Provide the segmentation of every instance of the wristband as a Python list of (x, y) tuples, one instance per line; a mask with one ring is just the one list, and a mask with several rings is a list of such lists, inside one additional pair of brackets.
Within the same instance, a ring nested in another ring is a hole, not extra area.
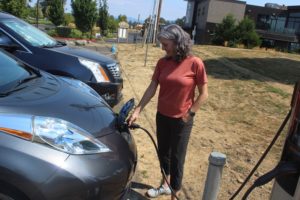
[(194, 117), (196, 113), (191, 111), (191, 109), (189, 109), (188, 112), (191, 117)]

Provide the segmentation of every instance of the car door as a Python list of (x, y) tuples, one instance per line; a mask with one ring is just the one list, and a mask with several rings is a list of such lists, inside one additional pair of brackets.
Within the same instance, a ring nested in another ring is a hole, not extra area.
[(38, 47), (30, 46), (26, 45), (24, 41), (18, 40), (18, 38), (14, 38), (12, 35), (5, 31), (0, 29), (0, 47), (11, 53), (15, 56), (20, 59), (24, 62), (30, 65), (48, 72), (57, 75), (65, 76), (78, 79), (87, 81), (91, 79), (91, 73), (85, 68), (80, 65), (78, 59), (74, 56), (67, 55), (60, 52), (53, 51), (47, 47)]

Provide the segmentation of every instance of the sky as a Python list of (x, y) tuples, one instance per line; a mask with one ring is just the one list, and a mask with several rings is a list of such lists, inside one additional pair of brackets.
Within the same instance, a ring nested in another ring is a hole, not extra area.
[[(126, 15), (128, 19), (133, 18), (138, 19), (139, 15), (141, 21), (145, 19), (152, 14), (154, 6), (154, 2), (160, 0), (107, 0), (108, 5), (109, 9), (109, 14), (116, 17), (121, 14)], [(167, 20), (175, 20), (181, 18), (185, 16), (186, 12), (187, 0), (162, 0), (161, 16)], [(244, 0), (248, 4), (262, 6), (266, 3), (275, 3), (288, 6), (295, 5), (300, 5), (300, 0)], [(65, 9), (66, 12), (71, 12), (70, 4), (71, 0), (67, 0), (67, 5)]]

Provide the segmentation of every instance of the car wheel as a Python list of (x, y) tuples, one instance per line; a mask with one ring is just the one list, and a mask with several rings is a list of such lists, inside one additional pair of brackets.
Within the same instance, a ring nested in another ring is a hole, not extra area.
[(29, 200), (24, 194), (15, 188), (14, 187), (1, 184), (0, 185), (0, 200)]
[(12, 198), (11, 197), (4, 194), (1, 194), (0, 192), (0, 200), (14, 200), (16, 199)]

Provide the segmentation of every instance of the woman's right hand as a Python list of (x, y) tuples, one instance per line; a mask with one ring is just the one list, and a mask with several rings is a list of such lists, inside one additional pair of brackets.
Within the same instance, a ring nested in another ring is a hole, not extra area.
[(137, 119), (139, 117), (140, 109), (138, 106), (137, 108), (135, 108), (133, 112), (127, 120), (127, 122), (129, 126), (133, 124), (131, 123), (134, 123)]
[(130, 126), (136, 121), (139, 116), (140, 113), (146, 105), (155, 94), (158, 84), (158, 82), (153, 80), (152, 80), (150, 84), (146, 90), (140, 102), (136, 108), (135, 108), (133, 112), (127, 120), (127, 124)]

